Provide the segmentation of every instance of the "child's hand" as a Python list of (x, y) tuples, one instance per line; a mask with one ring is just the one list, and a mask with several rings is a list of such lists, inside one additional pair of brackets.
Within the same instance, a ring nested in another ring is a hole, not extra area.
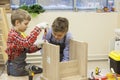
[(47, 40), (43, 40), (39, 41), (38, 40), (34, 43), (38, 48), (42, 48), (44, 43), (48, 43)]
[(42, 29), (48, 28), (48, 23), (44, 22), (37, 24), (36, 26)]

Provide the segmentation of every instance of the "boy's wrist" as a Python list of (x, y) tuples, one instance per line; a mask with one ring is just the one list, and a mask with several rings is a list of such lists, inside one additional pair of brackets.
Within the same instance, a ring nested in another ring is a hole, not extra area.
[(40, 29), (44, 29), (48, 27), (48, 23), (44, 22), (37, 24), (36, 26), (40, 28)]
[(39, 27), (37, 25), (36, 28), (40, 30), (41, 31), (43, 30)]

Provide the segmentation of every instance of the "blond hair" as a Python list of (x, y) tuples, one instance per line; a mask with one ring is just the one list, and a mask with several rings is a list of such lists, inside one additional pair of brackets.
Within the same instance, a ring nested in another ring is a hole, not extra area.
[(11, 14), (11, 22), (14, 27), (15, 25), (15, 21), (18, 20), (19, 20), (20, 24), (23, 20), (29, 20), (30, 22), (31, 18), (30, 15), (27, 11), (20, 9), (16, 9), (18, 10), (13, 10)]

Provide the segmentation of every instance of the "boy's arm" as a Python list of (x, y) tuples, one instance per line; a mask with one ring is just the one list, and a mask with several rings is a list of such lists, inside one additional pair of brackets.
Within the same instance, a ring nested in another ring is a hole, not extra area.
[(42, 48), (38, 48), (36, 45), (32, 45), (29, 49), (28, 53), (32, 53), (37, 51), (41, 49)]
[(17, 45), (21, 47), (28, 48), (33, 45), (33, 44), (36, 40), (38, 35), (40, 34), (41, 30), (47, 28), (48, 26), (48, 24), (44, 22), (42, 23), (37, 24), (33, 31), (30, 33), (30, 35), (25, 38), (23, 38), (19, 35), (13, 32), (13, 34), (11, 33), (12, 34), (8, 36), (13, 36), (8, 39), (11, 41), (13, 40), (15, 45)]
[(21, 46), (25, 48), (27, 48), (33, 45), (33, 44), (37, 38), (38, 35), (40, 34), (41, 30), (40, 28), (36, 27), (34, 29), (30, 34), (30, 35), (25, 38), (22, 38), (21, 36), (14, 34), (11, 35), (13, 40), (15, 41), (15, 45), (17, 45)]
[(66, 36), (65, 47), (63, 52), (64, 56), (62, 61), (69, 61), (69, 49), (70, 45), (69, 47), (70, 41), (71, 38), (72, 40), (72, 36), (71, 33), (68, 33)]
[(42, 39), (48, 41), (46, 42), (50, 42), (51, 35), (52, 33), (51, 28), (49, 28), (46, 33), (46, 34), (43, 35)]
[(65, 49), (64, 50), (64, 54), (63, 52), (64, 55), (62, 61), (68, 61), (69, 59), (69, 45), (66, 45)]

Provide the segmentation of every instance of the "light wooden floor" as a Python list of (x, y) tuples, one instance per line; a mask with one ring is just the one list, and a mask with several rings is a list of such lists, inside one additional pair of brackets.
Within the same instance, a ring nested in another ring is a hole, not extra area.
[[(8, 76), (6, 72), (6, 70), (4, 70), (4, 71), (1, 76), (1, 71), (3, 70), (3, 66), (0, 66), (0, 80), (29, 80), (28, 76), (16, 77), (12, 76)], [(35, 74), (35, 77), (34, 75), (33, 80), (40, 80), (40, 74)]]
[[(0, 76), (0, 80), (29, 80), (28, 76), (17, 77), (9, 76), (5, 73), (4, 73)], [(33, 80), (40, 80), (40, 74), (36, 74), (33, 78)]]
[[(103, 74), (104, 75), (109, 72), (109, 65), (108, 61), (90, 61), (92, 62), (88, 62), (88, 78), (90, 74), (90, 73), (95, 70), (96, 67), (100, 67), (102, 75)], [(21, 76), (23, 77), (18, 77), (8, 76), (5, 70), (4, 73), (0, 76), (0, 80), (29, 80), (28, 77), (29, 76), (23, 76), (25, 77)], [(40, 78), (40, 74), (36, 74), (33, 78), (33, 80), (42, 80)], [(1, 70), (4, 68), (0, 68), (0, 72), (1, 74)]]

